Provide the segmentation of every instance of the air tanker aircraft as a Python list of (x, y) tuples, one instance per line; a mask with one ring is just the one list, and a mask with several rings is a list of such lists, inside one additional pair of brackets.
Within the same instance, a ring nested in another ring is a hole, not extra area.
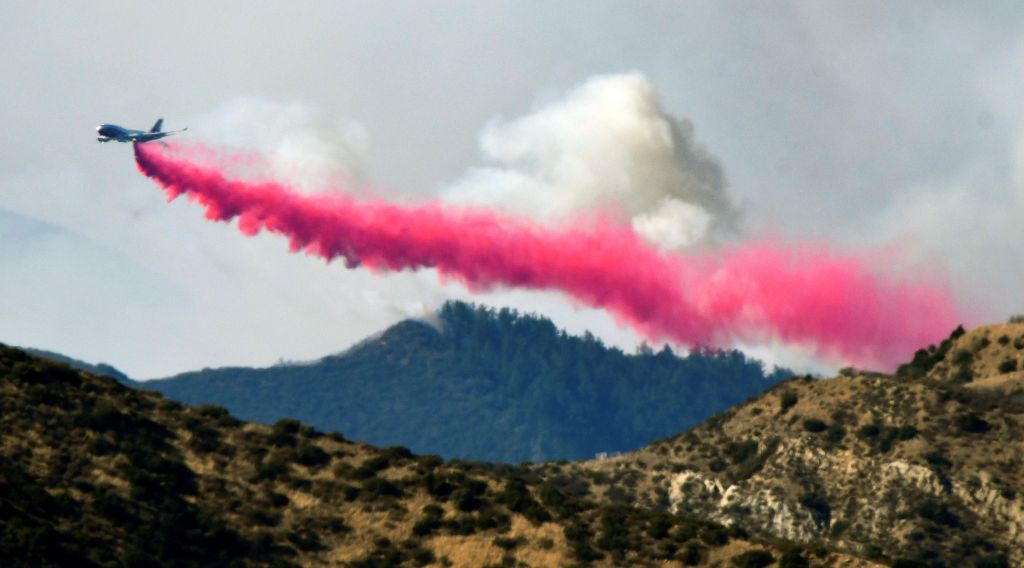
[(175, 133), (186, 131), (187, 127), (180, 130), (172, 131), (161, 131), (163, 120), (162, 118), (157, 120), (153, 127), (147, 132), (139, 130), (130, 130), (114, 124), (102, 124), (97, 127), (97, 131), (100, 136), (96, 139), (100, 142), (107, 142), (112, 140), (125, 143), (129, 142), (136, 143), (142, 143), (157, 140)]

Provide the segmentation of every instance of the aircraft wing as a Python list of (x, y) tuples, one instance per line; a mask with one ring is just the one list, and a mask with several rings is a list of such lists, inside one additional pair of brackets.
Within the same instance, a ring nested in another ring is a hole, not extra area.
[(174, 134), (187, 131), (187, 127), (181, 129), (172, 131), (163, 131), (155, 133), (143, 133), (131, 136), (129, 139), (133, 142), (144, 142), (156, 140)]

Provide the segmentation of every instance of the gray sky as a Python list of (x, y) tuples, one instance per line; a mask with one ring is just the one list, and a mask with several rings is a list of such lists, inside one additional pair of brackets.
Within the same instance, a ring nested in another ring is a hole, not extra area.
[[(100, 121), (147, 129), (161, 115), (169, 129), (189, 125), (198, 139), (302, 152), (306, 148), (360, 179), (398, 194), (436, 195), (496, 159), (481, 147), (481, 133), (555, 103), (593, 76), (636, 72), (658, 91), (662, 111), (692, 124), (696, 142), (717, 159), (743, 212), (742, 231), (856, 246), (896, 245), (933, 270), (947, 274), (958, 297), (980, 322), (1024, 311), (1024, 165), (1023, 161), (1024, 9), (1016, 2), (522, 2), (158, 2), (31, 3), (0, 0), (1, 117), (6, 135), (0, 138), (0, 342), (51, 349), (92, 361), (107, 361), (137, 377), (148, 378), (206, 366), (270, 364), (279, 359), (311, 359), (337, 350), (401, 318), (423, 313), (448, 297), (468, 297), (461, 289), (437, 285), (432, 274), (371, 275), (287, 253), (286, 243), (270, 238), (244, 239), (228, 226), (206, 223), (198, 209), (180, 201), (171, 205), (135, 170), (128, 145), (96, 144), (93, 129)], [(549, 314), (574, 331), (591, 328), (612, 342), (628, 347), (635, 338), (600, 313), (579, 309), (556, 296), (505, 291), (481, 299)]]

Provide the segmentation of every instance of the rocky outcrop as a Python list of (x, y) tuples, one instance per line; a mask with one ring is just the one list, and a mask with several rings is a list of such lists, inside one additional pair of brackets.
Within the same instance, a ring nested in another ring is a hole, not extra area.
[(701, 514), (727, 525), (737, 525), (762, 535), (802, 542), (832, 540), (861, 552), (884, 543), (898, 549), (903, 540), (912, 538), (919, 519), (924, 516), (941, 524), (962, 526), (970, 522), (972, 530), (991, 534), (994, 540), (1006, 543), (1011, 554), (1010, 560), (1016, 565), (1024, 562), (1024, 502), (1012, 492), (994, 482), (992, 473), (981, 471), (969, 476), (944, 474), (940, 466), (928, 467), (898, 459), (858, 458), (850, 452), (830, 452), (796, 441), (780, 446), (765, 469), (748, 479), (732, 482), (728, 478), (689, 469), (667, 477), (670, 511), (679, 514)]

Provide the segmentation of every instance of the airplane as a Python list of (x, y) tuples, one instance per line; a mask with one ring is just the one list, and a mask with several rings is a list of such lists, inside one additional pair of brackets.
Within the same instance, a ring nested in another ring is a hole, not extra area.
[(97, 127), (97, 131), (100, 136), (96, 139), (100, 142), (107, 142), (112, 140), (125, 143), (129, 142), (136, 143), (142, 143), (160, 139), (169, 135), (181, 132), (186, 131), (188, 127), (175, 131), (161, 131), (163, 120), (161, 117), (148, 132), (137, 130), (126, 129), (120, 126), (112, 124), (102, 124)]

